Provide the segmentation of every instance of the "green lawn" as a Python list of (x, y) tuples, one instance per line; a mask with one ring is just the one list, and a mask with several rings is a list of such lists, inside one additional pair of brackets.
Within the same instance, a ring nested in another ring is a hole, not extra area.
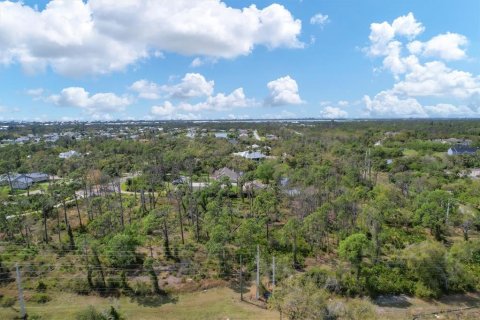
[(407, 157), (413, 157), (418, 155), (418, 152), (416, 150), (410, 149), (406, 149), (404, 150), (403, 151), (403, 155)]
[[(94, 296), (80, 296), (68, 293), (62, 293), (57, 295), (47, 304), (27, 303), (27, 312), (31, 315), (37, 315), (43, 317), (40, 319), (74, 319), (76, 313), (90, 305), (94, 306), (100, 311), (112, 306), (116, 307), (126, 319), (171, 319), (175, 320), (186, 319), (266, 319), (279, 319), (279, 313), (263, 309), (239, 300), (239, 294), (228, 288), (215, 288), (204, 291), (179, 295), (173, 297), (170, 302), (160, 299), (140, 300), (134, 301), (126, 296), (119, 299), (111, 298), (102, 298)], [(18, 315), (18, 304), (13, 308), (0, 308), (0, 319), (12, 319)]]

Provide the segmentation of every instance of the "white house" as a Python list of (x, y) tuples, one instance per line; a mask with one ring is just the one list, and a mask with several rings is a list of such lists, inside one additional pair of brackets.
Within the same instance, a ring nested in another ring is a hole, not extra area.
[(69, 151), (65, 152), (59, 154), (59, 158), (64, 159), (70, 159), (72, 157), (77, 157), (81, 155), (77, 151), (71, 150)]
[(258, 161), (267, 157), (266, 156), (260, 152), (254, 151), (256, 152), (244, 151), (242, 152), (238, 152), (233, 154), (233, 155), (238, 156), (240, 156), (247, 159)]

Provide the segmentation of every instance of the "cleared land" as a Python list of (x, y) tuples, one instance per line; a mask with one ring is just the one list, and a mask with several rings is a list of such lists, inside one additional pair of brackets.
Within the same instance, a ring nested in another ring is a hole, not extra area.
[[(27, 310), (30, 315), (37, 315), (45, 319), (74, 319), (76, 313), (90, 305), (95, 306), (99, 311), (114, 306), (128, 319), (170, 319), (174, 320), (187, 319), (279, 319), (279, 313), (263, 309), (248, 303), (240, 301), (238, 294), (231, 289), (223, 287), (210, 289), (205, 291), (174, 296), (170, 300), (145, 298), (136, 300), (123, 296), (119, 299), (105, 298), (94, 296), (81, 296), (65, 293), (54, 296), (52, 300), (45, 304), (27, 303)], [(0, 308), (0, 319), (12, 319), (19, 314), (18, 304), (11, 308)]]

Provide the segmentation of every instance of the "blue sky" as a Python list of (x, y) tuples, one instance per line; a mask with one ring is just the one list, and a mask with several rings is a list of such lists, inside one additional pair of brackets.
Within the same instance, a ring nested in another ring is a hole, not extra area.
[(480, 117), (480, 1), (475, 0), (458, 2), (434, 0), (413, 1), (353, 0), (224, 1), (216, 0), (140, 1), (130, 0), (128, 6), (113, 0), (65, 1), (48, 1), (0, 2), (0, 120), (182, 119), (283, 118), (294, 117), (343, 118)]

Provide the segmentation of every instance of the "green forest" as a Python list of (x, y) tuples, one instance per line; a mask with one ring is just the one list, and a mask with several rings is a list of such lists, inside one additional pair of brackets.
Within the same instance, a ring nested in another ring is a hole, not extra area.
[[(155, 319), (154, 312), (160, 319), (164, 307), (167, 319), (226, 319), (230, 308), (242, 308), (244, 319), (388, 319), (403, 319), (403, 315), (382, 314), (382, 300), (438, 301), (447, 296), (472, 297), (480, 287), (480, 122), (475, 120), (299, 121), (285, 122), (170, 122), (52, 123), (11, 123), (0, 134), (0, 319), (22, 318), (22, 305), (29, 319)], [(215, 294), (217, 289), (231, 294), (228, 306), (212, 311), (223, 293), (203, 303), (197, 315), (177, 313), (186, 303)], [(406, 313), (404, 318), (412, 319), (415, 315)], [(174, 310), (170, 318), (167, 308)]]

